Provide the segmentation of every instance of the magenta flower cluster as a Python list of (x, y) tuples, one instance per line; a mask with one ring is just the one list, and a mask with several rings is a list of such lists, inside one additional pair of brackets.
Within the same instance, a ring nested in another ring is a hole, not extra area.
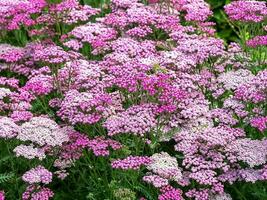
[(229, 16), (231, 20), (245, 22), (260, 22), (264, 20), (267, 16), (267, 7), (266, 2), (262, 1), (258, 1), (252, 0), (253, 1), (248, 0), (242, 1), (244, 0), (239, 0), (225, 6), (225, 10), (226, 12)]

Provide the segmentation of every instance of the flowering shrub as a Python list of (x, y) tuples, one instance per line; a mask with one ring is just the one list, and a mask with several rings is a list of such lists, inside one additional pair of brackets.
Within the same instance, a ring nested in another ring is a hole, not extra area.
[[(69, 199), (172, 200), (194, 199), (199, 200), (224, 200), (239, 199), (238, 194), (244, 199), (262, 199), (267, 197), (257, 189), (265, 186), (267, 178), (267, 37), (267, 6), (265, 1), (238, 0), (228, 4), (225, 8), (229, 23), (239, 37), (239, 41), (228, 45), (221, 39), (216, 36), (215, 24), (209, 20), (213, 13), (208, 3), (203, 0), (150, 0), (146, 2), (137, 0), (112, 0), (98, 8), (85, 5), (86, 1), (70, 0), (48, 1), (26, 0), (20, 1), (0, 0), (0, 144), (2, 157), (0, 161), (0, 199), (46, 200), (53, 199)], [(258, 191), (247, 194), (243, 188), (249, 186)]]

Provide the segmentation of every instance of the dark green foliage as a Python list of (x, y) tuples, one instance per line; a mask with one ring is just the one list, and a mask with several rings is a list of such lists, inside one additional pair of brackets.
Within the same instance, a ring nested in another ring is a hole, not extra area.
[(229, 24), (225, 13), (224, 12), (224, 5), (225, 5), (231, 2), (231, 0), (206, 0), (211, 6), (212, 11), (213, 9), (213, 18), (212, 16), (211, 20), (216, 23), (216, 27), (218, 36), (225, 40), (227, 43), (238, 40), (237, 39), (237, 36)]

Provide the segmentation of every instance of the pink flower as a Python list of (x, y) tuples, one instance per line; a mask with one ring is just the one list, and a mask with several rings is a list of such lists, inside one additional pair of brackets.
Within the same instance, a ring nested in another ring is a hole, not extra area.
[(225, 10), (231, 20), (237, 21), (248, 22), (260, 22), (264, 20), (267, 15), (267, 9), (266, 2), (262, 1), (248, 0), (239, 0), (237, 1), (231, 2), (231, 3), (225, 6)]
[(143, 181), (147, 182), (147, 183), (151, 184), (155, 187), (157, 188), (161, 188), (168, 185), (168, 179), (163, 178), (157, 175), (148, 175), (143, 177)]
[(69, 140), (68, 135), (65, 129), (59, 127), (57, 123), (54, 121), (50, 119), (43, 117), (35, 117), (30, 120), (30, 121), (25, 123), (21, 125), (21, 130), (16, 138), (22, 141), (31, 141), (31, 142), (41, 146), (47, 145), (55, 147), (56, 146), (60, 146), (65, 142)]
[(0, 200), (5, 200), (5, 192), (4, 191), (0, 191)]
[(20, 127), (14, 123), (14, 122), (11, 118), (3, 117), (1, 118), (0, 119), (0, 137), (3, 138), (9, 139), (10, 138), (16, 137), (19, 131), (20, 131)]
[(160, 1), (158, 0), (148, 0), (148, 3), (154, 4), (152, 3), (158, 3)]
[(251, 126), (252, 126), (256, 128), (262, 132), (263, 133), (267, 128), (267, 117), (256, 117), (252, 119), (251, 120), (250, 122)]
[(24, 181), (30, 184), (38, 183), (49, 184), (52, 180), (52, 173), (50, 172), (42, 166), (41, 167), (40, 165), (34, 168), (33, 168), (25, 173), (22, 177), (23, 181)]
[(105, 156), (109, 155), (109, 147), (110, 147), (115, 150), (119, 149), (123, 146), (120, 143), (114, 140), (110, 139), (105, 139), (102, 137), (98, 137), (88, 141), (87, 145), (89, 149), (91, 149), (96, 156)]
[(267, 35), (263, 35), (265, 36), (257, 36), (247, 41), (247, 45), (253, 48), (255, 48), (261, 46), (267, 46)]
[(42, 187), (34, 185), (31, 185), (27, 187), (25, 192), (24, 192), (22, 196), (22, 200), (47, 200), (51, 199), (54, 195), (53, 191), (48, 188), (44, 187)]
[(112, 161), (111, 166), (116, 169), (121, 169), (125, 170), (132, 169), (136, 170), (140, 168), (143, 165), (148, 165), (151, 161), (151, 159), (149, 157), (145, 156), (130, 156), (124, 159), (120, 159)]
[(158, 200), (184, 200), (184, 198), (182, 196), (182, 191), (179, 189), (173, 188), (172, 186), (168, 185), (162, 188), (161, 189), (161, 193), (159, 197), (158, 196)]

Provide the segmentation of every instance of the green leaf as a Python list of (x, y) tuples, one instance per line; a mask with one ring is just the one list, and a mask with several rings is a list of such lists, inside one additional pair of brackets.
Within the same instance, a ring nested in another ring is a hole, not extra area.
[(3, 183), (8, 181), (14, 177), (14, 173), (10, 172), (11, 173), (6, 173), (0, 174), (0, 183)]

